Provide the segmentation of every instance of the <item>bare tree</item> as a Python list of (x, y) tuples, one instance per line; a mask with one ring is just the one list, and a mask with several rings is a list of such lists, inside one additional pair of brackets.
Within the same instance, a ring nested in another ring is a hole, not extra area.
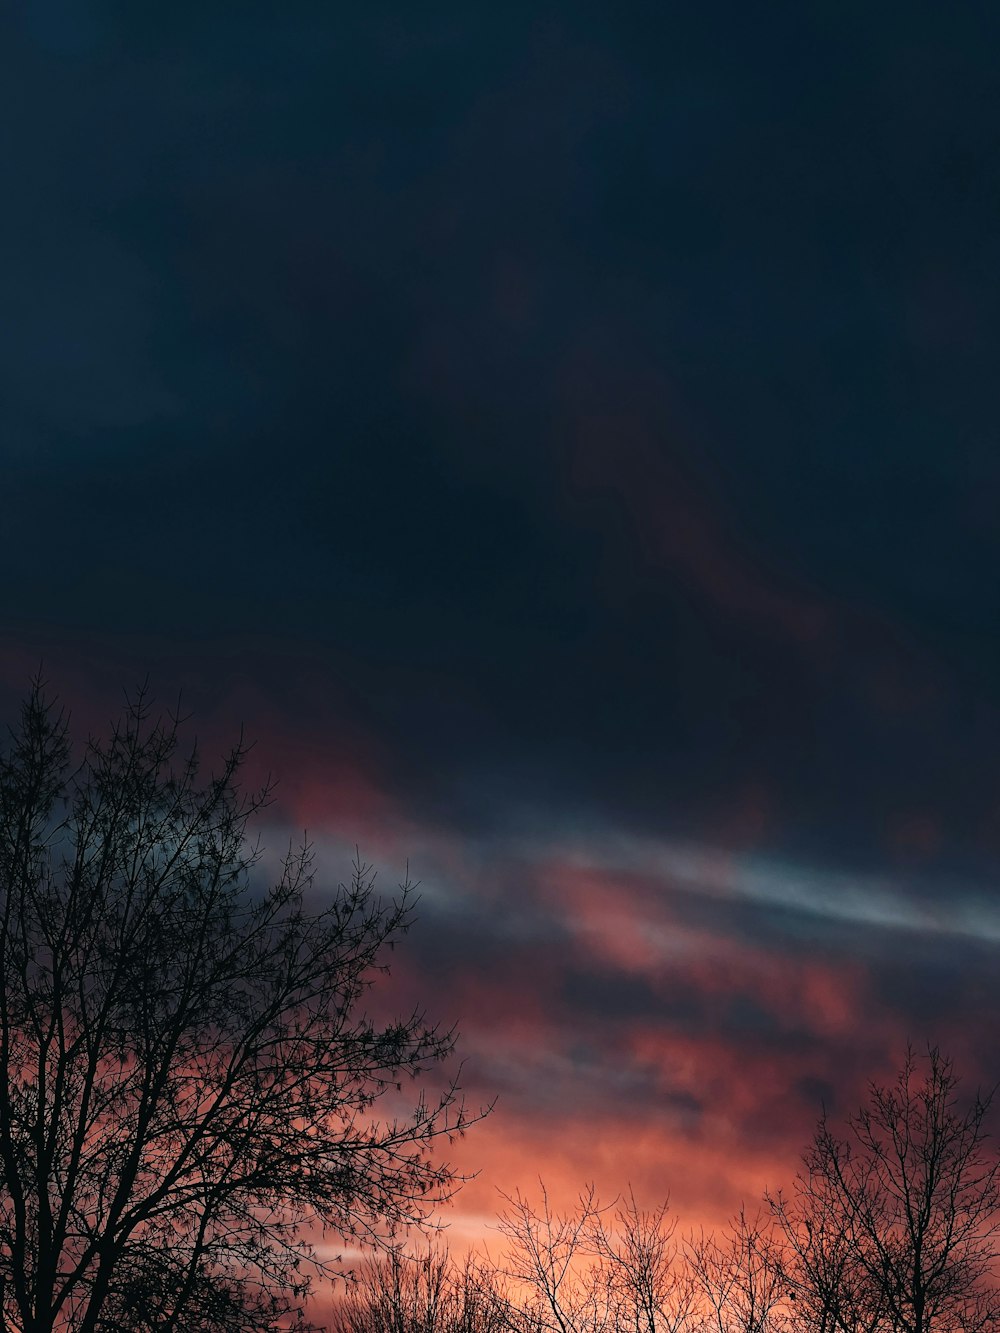
[(562, 1214), (553, 1209), (545, 1184), (540, 1181), (541, 1205), (538, 1209), (519, 1191), (503, 1196), (507, 1205), (496, 1225), (508, 1243), (503, 1272), (513, 1285), (512, 1326), (527, 1333), (600, 1333), (613, 1328), (614, 1305), (608, 1271), (594, 1253), (593, 1238), (603, 1210), (592, 1185), (583, 1189), (573, 1210)]
[(654, 1210), (642, 1210), (630, 1185), (627, 1195), (621, 1198), (610, 1221), (602, 1210), (592, 1219), (590, 1243), (606, 1272), (605, 1288), (610, 1292), (614, 1326), (618, 1333), (681, 1333), (692, 1318), (696, 1294), (693, 1273), (674, 1239), (677, 1222), (669, 1207), (669, 1198)]
[(854, 1242), (851, 1228), (828, 1178), (823, 1174), (805, 1170), (797, 1176), (789, 1195), (779, 1192), (765, 1196), (778, 1231), (780, 1245), (772, 1251), (778, 1262), (791, 1309), (792, 1324), (811, 1333), (877, 1333), (888, 1324), (888, 1306), (880, 1284), (865, 1263)]
[(447, 1326), (448, 1333), (504, 1333), (511, 1328), (510, 1314), (511, 1301), (503, 1279), (482, 1255), (468, 1255), (460, 1268), (453, 1267), (450, 1284), (452, 1313), (450, 1322)]
[(806, 1156), (797, 1205), (786, 1211), (786, 1232), (798, 1229), (809, 1216), (820, 1215), (832, 1244), (851, 1255), (846, 1301), (834, 1296), (835, 1320), (846, 1333), (866, 1332), (853, 1311), (866, 1295), (871, 1302), (868, 1329), (881, 1324), (895, 1333), (979, 1333), (1000, 1327), (1000, 1302), (992, 1266), (1000, 1253), (1000, 1160), (989, 1142), (987, 1121), (992, 1096), (978, 1094), (962, 1104), (952, 1062), (932, 1047), (922, 1071), (912, 1048), (908, 1048), (900, 1073), (892, 1086), (871, 1085), (868, 1104), (848, 1120), (846, 1136), (837, 1136), (824, 1116)]
[(453, 1049), (453, 1033), (428, 1024), (419, 1012), (380, 1027), (359, 1009), (363, 994), (412, 914), (410, 885), (390, 902), (377, 897), (369, 868), (357, 864), (350, 885), (319, 895), (308, 846), (289, 853), (273, 888), (255, 890), (260, 848), (247, 842), (247, 824), (269, 797), (240, 788), (241, 744), (215, 774), (201, 780), (197, 752), (180, 753), (177, 719), (156, 720), (140, 694), (106, 742), (90, 740), (79, 767), (71, 771), (67, 724), (34, 687), (0, 766), (0, 1327), (7, 1333), (176, 1333), (304, 1328), (303, 1304), (316, 1273), (336, 1271), (307, 1239), (317, 1232), (369, 1241), (427, 1221), (460, 1181), (434, 1150), (470, 1122), (453, 1081), (429, 1099), (406, 1092), (407, 1080), (435, 1068)]
[(509, 1328), (508, 1303), (497, 1282), (495, 1272), (471, 1254), (462, 1265), (456, 1264), (445, 1249), (431, 1248), (415, 1256), (396, 1249), (367, 1260), (356, 1283), (337, 1307), (331, 1333), (500, 1333)]
[(688, 1257), (702, 1301), (701, 1324), (709, 1333), (774, 1333), (782, 1324), (785, 1291), (772, 1235), (761, 1216), (750, 1218), (742, 1208), (719, 1236), (703, 1232), (688, 1241)]
[(592, 1185), (583, 1190), (574, 1209), (564, 1214), (554, 1211), (543, 1183), (539, 1209), (519, 1193), (506, 1197), (508, 1206), (498, 1223), (508, 1243), (505, 1274), (513, 1284), (512, 1297), (520, 1290), (521, 1302), (512, 1301), (512, 1328), (562, 1333), (680, 1333), (692, 1316), (696, 1293), (692, 1272), (674, 1241), (676, 1218), (671, 1214), (668, 1200), (654, 1210), (641, 1209), (630, 1186), (628, 1194), (610, 1205), (602, 1206)]

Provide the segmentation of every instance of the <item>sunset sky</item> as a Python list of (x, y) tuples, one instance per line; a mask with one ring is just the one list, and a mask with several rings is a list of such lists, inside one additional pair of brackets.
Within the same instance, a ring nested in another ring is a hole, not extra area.
[(424, 896), (385, 999), (459, 1022), (469, 1099), (498, 1105), (460, 1150), (463, 1168), (482, 1171), (452, 1211), (455, 1236), (482, 1235), (505, 1190), (545, 1177), (562, 1200), (586, 1181), (672, 1200), (685, 1220), (711, 1222), (790, 1177), (823, 1101), (837, 1115), (898, 1065), (905, 1040), (941, 1042), (971, 1082), (1000, 1073), (1000, 450), (997, 437), (1000, 269), (1000, 8), (985, 5), (552, 3), (127, 3), (31, 0), (0, 18), (2, 171), (0, 699), (8, 716), (38, 663), (83, 730), (105, 726), (126, 687), (146, 676), (164, 704), (182, 696), (210, 753), (246, 725), (257, 765), (281, 779), (263, 833), (276, 850), (304, 827), (316, 841), (321, 885), (347, 877), (355, 844), (391, 887), (409, 866)]

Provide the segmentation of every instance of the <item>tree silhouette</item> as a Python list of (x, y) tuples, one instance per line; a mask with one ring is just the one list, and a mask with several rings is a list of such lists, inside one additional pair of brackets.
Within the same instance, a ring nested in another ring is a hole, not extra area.
[(811, 1333), (878, 1333), (887, 1326), (888, 1308), (881, 1281), (870, 1271), (853, 1239), (837, 1188), (823, 1173), (806, 1170), (798, 1175), (789, 1194), (779, 1191), (765, 1196), (777, 1229), (779, 1245), (774, 1251), (793, 1315), (792, 1324)]
[(803, 1304), (808, 1326), (826, 1333), (983, 1333), (1000, 1325), (1000, 1303), (992, 1267), (1000, 1252), (1000, 1159), (988, 1140), (989, 1095), (961, 1101), (952, 1062), (935, 1048), (929, 1049), (923, 1070), (910, 1047), (893, 1085), (871, 1084), (867, 1104), (848, 1120), (844, 1136), (836, 1134), (824, 1115), (790, 1197), (769, 1200), (785, 1242), (783, 1264), (788, 1288)]
[(606, 1211), (600, 1211), (592, 1218), (590, 1243), (607, 1277), (607, 1289), (610, 1293), (614, 1328), (636, 1333), (680, 1333), (693, 1324), (695, 1316), (696, 1286), (693, 1273), (674, 1237), (678, 1220), (670, 1210), (669, 1197), (653, 1210), (640, 1208), (630, 1183), (627, 1193), (620, 1196), (610, 1223)]
[(604, 1210), (592, 1184), (583, 1189), (573, 1210), (561, 1213), (554, 1209), (544, 1182), (539, 1181), (541, 1204), (537, 1208), (519, 1189), (512, 1195), (500, 1193), (507, 1206), (498, 1218), (497, 1228), (508, 1244), (501, 1273), (521, 1295), (511, 1306), (511, 1323), (518, 1333), (602, 1333), (612, 1325), (613, 1305), (608, 1272), (595, 1253), (591, 1238)]
[(431, 1248), (412, 1256), (395, 1249), (367, 1260), (356, 1282), (336, 1309), (331, 1333), (508, 1333), (512, 1326), (511, 1306), (496, 1271), (471, 1254), (460, 1264), (451, 1259), (447, 1249)]
[(696, 1291), (693, 1273), (673, 1239), (677, 1223), (667, 1200), (653, 1210), (641, 1209), (630, 1186), (627, 1193), (608, 1205), (602, 1205), (592, 1184), (584, 1187), (570, 1212), (555, 1211), (544, 1183), (540, 1181), (541, 1204), (535, 1205), (519, 1191), (503, 1196), (507, 1205), (496, 1226), (508, 1244), (499, 1276), (509, 1284), (508, 1322), (514, 1333), (678, 1333), (694, 1324)]
[(718, 1235), (703, 1232), (688, 1239), (687, 1250), (694, 1281), (702, 1299), (701, 1327), (708, 1333), (777, 1333), (781, 1326), (784, 1291), (774, 1239), (761, 1215), (749, 1216), (743, 1208)]
[(67, 721), (34, 685), (0, 766), (0, 1321), (11, 1333), (124, 1333), (307, 1328), (303, 1307), (314, 1277), (337, 1269), (309, 1238), (323, 1234), (376, 1244), (404, 1226), (423, 1225), (461, 1181), (434, 1151), (471, 1122), (453, 1080), (429, 1097), (407, 1094), (407, 1076), (426, 1074), (453, 1050), (453, 1033), (428, 1024), (420, 1012), (381, 1027), (360, 1011), (362, 996), (413, 912), (410, 884), (391, 902), (376, 896), (372, 871), (358, 862), (349, 885), (320, 894), (308, 846), (290, 851), (272, 888), (258, 889), (261, 849), (248, 840), (248, 823), (269, 797), (240, 786), (246, 747), (237, 745), (214, 776), (200, 778), (198, 753), (179, 750), (178, 718), (156, 719), (140, 693), (106, 741), (90, 740), (78, 768), (71, 768)]

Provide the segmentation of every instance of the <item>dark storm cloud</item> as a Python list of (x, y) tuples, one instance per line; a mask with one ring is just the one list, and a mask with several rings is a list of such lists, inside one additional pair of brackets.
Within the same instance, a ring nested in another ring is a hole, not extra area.
[(477, 16), (456, 8), (420, 18), (409, 11), (172, 7), (169, 13), (49, 4), (9, 20), (7, 99), (28, 109), (8, 147), (14, 189), (2, 223), (8, 256), (6, 540), (21, 574), (7, 592), (9, 622), (86, 633), (323, 644), (329, 675), (373, 734), (393, 736), (399, 788), (449, 820), (482, 820), (485, 802), (610, 802), (618, 817), (714, 833), (756, 791), (771, 805), (770, 839), (800, 853), (866, 863), (923, 847), (946, 863), (994, 861), (998, 714), (992, 399), (983, 370), (995, 353), (991, 72), (982, 17), (910, 14), (905, 35), (885, 17), (789, 7), (760, 24), (731, 6), (713, 20), (640, 7), (616, 18), (552, 6)]

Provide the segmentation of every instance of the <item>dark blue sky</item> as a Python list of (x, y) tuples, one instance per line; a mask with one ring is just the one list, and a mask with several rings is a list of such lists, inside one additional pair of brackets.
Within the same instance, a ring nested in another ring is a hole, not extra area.
[[(147, 672), (167, 696), (180, 684), (206, 713), (281, 740), (291, 788), (349, 793), (353, 775), (377, 801), (303, 807), (350, 845), (387, 811), (417, 846), (462, 848), (466, 866), (496, 860), (511, 880), (540, 839), (576, 839), (592, 862), (666, 878), (689, 916), (710, 903), (726, 939), (781, 939), (781, 958), (820, 952), (861, 967), (897, 1031), (982, 1016), (1000, 933), (1000, 541), (996, 390), (1000, 280), (1000, 15), (990, 5), (752, 4), (126, 4), (40, 0), (8, 7), (0, 21), (2, 160), (0, 359), (4, 685), (9, 697), (37, 659), (77, 704)], [(736, 857), (731, 875), (663, 870), (660, 845)], [(449, 924), (502, 985), (479, 908)], [(611, 969), (600, 1004), (634, 1018), (635, 988)], [(567, 1011), (584, 1003), (567, 981)]]

